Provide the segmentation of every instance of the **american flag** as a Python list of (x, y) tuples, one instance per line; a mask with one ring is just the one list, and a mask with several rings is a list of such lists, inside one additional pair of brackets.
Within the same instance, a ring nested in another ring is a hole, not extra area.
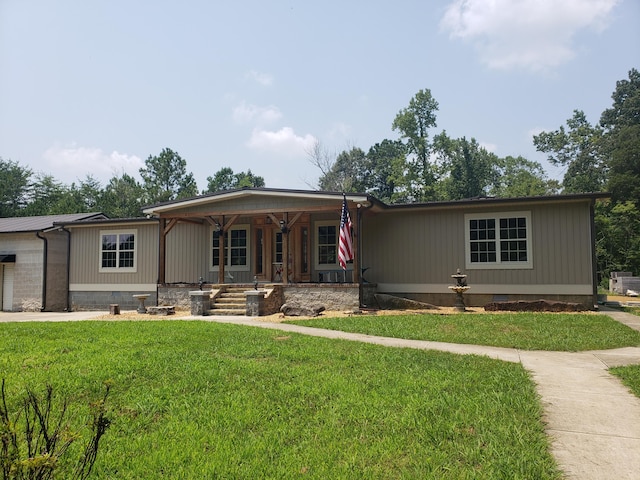
[(348, 261), (354, 259), (353, 247), (351, 235), (352, 225), (349, 212), (347, 205), (346, 196), (343, 196), (343, 201), (339, 237), (339, 249), (338, 256), (341, 267), (346, 270)]

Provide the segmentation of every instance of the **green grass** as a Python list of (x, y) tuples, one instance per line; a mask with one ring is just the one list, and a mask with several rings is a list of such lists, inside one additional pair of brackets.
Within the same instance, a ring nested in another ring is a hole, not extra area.
[(588, 314), (550, 314), (538, 313), (482, 314), (463, 313), (451, 315), (423, 314), (413, 315), (403, 315), (355, 316), (339, 318), (328, 318), (320, 317), (308, 320), (299, 320), (288, 322), (308, 326), (390, 337), (467, 344), (484, 345), (531, 350), (566, 351), (578, 351), (606, 349), (640, 345), (640, 333), (604, 315)]
[(634, 307), (636, 306), (631, 307), (627, 306), (628, 307), (623, 307), (619, 308), (624, 312), (629, 313), (639, 316), (640, 316), (640, 307)]
[[(72, 413), (82, 413), (85, 403), (101, 396), (105, 379), (113, 382), (108, 404), (114, 422), (103, 439), (93, 478), (143, 479), (150, 478), (275, 478), (351, 479), (355, 478), (560, 479), (541, 421), (541, 407), (532, 382), (522, 366), (481, 357), (392, 348), (311, 337), (261, 329), (203, 322), (136, 322), (0, 323), (0, 376), (6, 378), (10, 408), (17, 409), (17, 399), (27, 386), (38, 389), (48, 383), (73, 401)], [(84, 418), (76, 417), (77, 429)]]
[(610, 371), (613, 374), (619, 377), (622, 381), (636, 396), (640, 398), (640, 365), (629, 365), (631, 366), (617, 367), (611, 368)]

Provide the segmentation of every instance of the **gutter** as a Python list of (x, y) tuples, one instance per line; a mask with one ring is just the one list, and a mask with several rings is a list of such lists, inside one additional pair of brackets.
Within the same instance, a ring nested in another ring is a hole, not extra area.
[(41, 236), (41, 231), (36, 231), (36, 237), (44, 241), (43, 258), (43, 272), (42, 291), (41, 296), (42, 304), (40, 310), (41, 312), (45, 311), (46, 307), (47, 278), (48, 266), (48, 238)]

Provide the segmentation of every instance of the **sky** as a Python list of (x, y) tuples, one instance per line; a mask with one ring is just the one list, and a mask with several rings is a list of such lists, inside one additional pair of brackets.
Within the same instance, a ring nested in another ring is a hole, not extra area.
[(185, 159), (201, 190), (207, 187), (207, 177), (226, 167), (264, 177), (267, 188), (315, 189), (321, 172), (311, 163), (309, 153), (317, 141), (330, 156), (357, 146), (365, 151), (385, 139), (396, 140), (400, 135), (391, 128), (394, 118), (419, 90), (429, 89), (440, 106), (432, 136), (445, 130), (451, 138), (473, 138), (497, 156), (520, 156), (542, 163), (550, 178), (562, 178), (563, 170), (547, 164), (546, 155), (535, 151), (532, 135), (557, 129), (578, 110), (584, 111), (590, 123), (597, 123), (602, 112), (611, 106), (616, 82), (628, 78), (629, 69), (640, 68), (640, 0), (467, 0), (395, 1), (213, 0), (0, 0), (0, 156), (68, 184), (84, 180), (89, 174), (104, 184), (125, 172), (139, 180), (144, 161), (168, 147)]

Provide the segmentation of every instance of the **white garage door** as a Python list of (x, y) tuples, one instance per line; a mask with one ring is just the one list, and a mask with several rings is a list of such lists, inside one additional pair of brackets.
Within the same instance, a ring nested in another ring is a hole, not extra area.
[(1, 296), (2, 310), (5, 311), (12, 311), (13, 292), (14, 274), (14, 264), (0, 264), (0, 269), (2, 284)]

